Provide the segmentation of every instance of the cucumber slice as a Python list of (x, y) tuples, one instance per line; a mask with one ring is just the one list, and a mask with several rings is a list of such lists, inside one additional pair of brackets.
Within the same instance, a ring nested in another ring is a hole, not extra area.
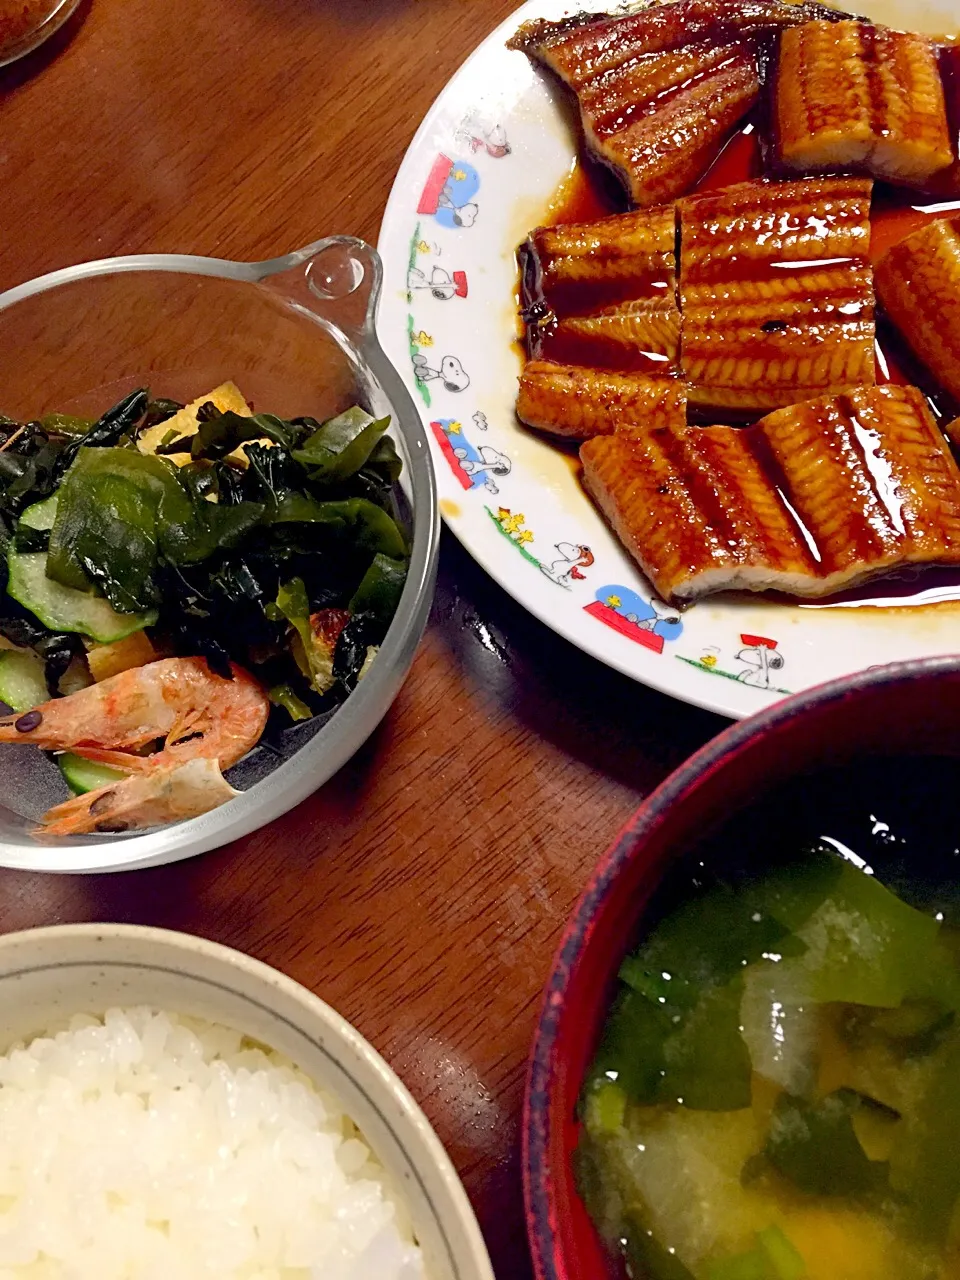
[(22, 712), (48, 701), (50, 696), (45, 678), (43, 661), (31, 649), (0, 650), (0, 700), (16, 712)]
[(58, 505), (58, 495), (54, 494), (50, 498), (26, 508), (21, 515), (20, 522), (29, 528), (41, 531), (51, 530), (54, 524)]
[[(103, 643), (118, 641), (155, 623), (157, 615), (154, 610), (143, 614), (119, 613), (102, 597), (63, 586), (46, 576), (46, 552), (18, 552), (11, 546), (8, 555), (8, 593), (53, 631), (80, 633)], [(57, 514), (58, 494), (27, 508), (20, 517), (20, 522), (30, 528), (43, 531), (52, 529)]]
[(8, 594), (30, 611), (46, 626), (56, 632), (77, 632), (103, 643), (114, 642), (156, 623), (157, 611), (144, 613), (117, 613), (105, 598), (60, 585), (46, 576), (46, 552), (19, 553), (11, 546), (8, 555)]
[(57, 756), (57, 764), (66, 782), (74, 793), (82, 794), (124, 779), (130, 775), (119, 770), (87, 760), (71, 753), (63, 753)]

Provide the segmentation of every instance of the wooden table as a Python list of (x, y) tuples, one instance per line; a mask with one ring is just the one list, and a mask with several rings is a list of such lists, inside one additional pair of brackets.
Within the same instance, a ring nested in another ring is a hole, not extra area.
[[(286, 818), (232, 847), (167, 869), (108, 877), (57, 877), (0, 872), (0, 929), (69, 921), (116, 920), (185, 929), (239, 948), (286, 971), (334, 1005), (384, 1054), (421, 1103), (467, 1183), (501, 1280), (521, 1280), (530, 1274), (523, 1229), (519, 1160), (521, 1091), (542, 988), (561, 927), (600, 853), (640, 800), (722, 722), (631, 683), (588, 658), (529, 618), (445, 535), (436, 605), (410, 679), (374, 739), (329, 785)], [(374, 241), (393, 175), (423, 113), (464, 57), (514, 6), (503, 0), (91, 0), (46, 48), (0, 73), (0, 290), (76, 260), (158, 250), (261, 260), (331, 232), (350, 232)]]

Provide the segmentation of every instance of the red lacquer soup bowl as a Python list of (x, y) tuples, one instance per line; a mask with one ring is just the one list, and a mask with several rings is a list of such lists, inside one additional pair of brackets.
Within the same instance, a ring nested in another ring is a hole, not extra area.
[(666, 871), (706, 835), (792, 776), (879, 754), (960, 756), (960, 656), (926, 659), (873, 669), (809, 690), (723, 732), (672, 774), (635, 814), (600, 863), (568, 923), (545, 993), (527, 1086), (524, 1122), (524, 1184), (528, 1232), (537, 1280), (607, 1280), (620, 1274), (597, 1234), (576, 1191), (572, 1159), (578, 1141), (577, 1098), (613, 996), (618, 965), (638, 933), (643, 913)]

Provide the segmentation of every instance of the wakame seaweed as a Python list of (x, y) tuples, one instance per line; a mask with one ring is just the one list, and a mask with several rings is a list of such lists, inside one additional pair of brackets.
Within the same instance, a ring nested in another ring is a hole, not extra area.
[[(192, 425), (184, 425), (183, 406), (140, 387), (94, 420), (56, 413), (25, 423), (0, 416), (0, 587), (5, 593), (10, 557), (41, 556), (49, 589), (103, 596), (118, 616), (157, 618), (150, 629), (163, 651), (205, 657), (213, 669), (228, 676), (232, 661), (248, 668), (280, 693), (273, 701), (295, 718), (321, 710), (350, 690), (389, 626), (405, 582), (409, 557), (408, 537), (397, 518), (393, 490), (402, 464), (387, 431), (390, 422), (355, 406), (324, 422), (307, 415), (287, 420), (271, 414), (222, 412), (212, 400), (203, 403)], [(0, 600), (0, 635), (43, 656), (51, 691), (84, 642), (79, 632), (52, 632), (24, 605), (4, 594)], [(296, 625), (275, 606), (291, 582), (299, 583)], [(155, 449), (138, 448), (138, 436), (170, 420), (170, 433)]]
[(617, 988), (582, 1088), (575, 1172), (581, 1194), (600, 1232), (631, 1275), (681, 1280), (927, 1280), (955, 1275), (960, 1211), (960, 921), (955, 824), (942, 797), (955, 793), (957, 761), (870, 759), (855, 766), (800, 777), (751, 806), (692, 848), (656, 894), (643, 935), (619, 965)]

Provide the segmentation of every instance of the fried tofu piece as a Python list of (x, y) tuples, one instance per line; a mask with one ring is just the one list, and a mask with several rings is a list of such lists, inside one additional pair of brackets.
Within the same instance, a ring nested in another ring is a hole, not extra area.
[(682, 322), (680, 369), (689, 386), (689, 404), (746, 417), (810, 397), (875, 383), (875, 307), (869, 254), (871, 181), (865, 179), (825, 177), (784, 182), (750, 181), (679, 201), (681, 246), (680, 291)]
[(910, 348), (938, 382), (956, 401), (960, 402), (960, 218), (935, 220), (894, 245), (881, 257), (875, 269), (876, 289), (884, 310)]
[[(165, 421), (147, 429), (137, 439), (137, 446), (142, 453), (155, 453), (166, 439), (174, 440), (185, 439), (195, 434), (199, 428), (198, 413), (203, 405), (211, 402), (223, 413), (232, 412), (242, 416), (251, 416), (252, 411), (242, 394), (233, 382), (226, 382), (208, 393), (199, 397)], [(171, 462), (178, 466), (182, 466), (191, 461), (191, 453), (185, 452), (166, 455)], [(244, 447), (240, 446), (228, 456), (241, 465), (247, 465), (247, 457)], [(261, 443), (273, 443), (265, 440)]]
[(776, 590), (803, 597), (817, 598), (914, 564), (960, 565), (960, 472), (919, 390), (911, 387), (876, 387), (780, 409), (752, 427), (663, 428), (632, 436), (600, 436), (581, 446), (585, 485), (663, 599), (680, 604), (720, 590)]
[(811, 22), (781, 33), (774, 108), (779, 156), (785, 168), (804, 173), (856, 170), (895, 182), (922, 186), (954, 160), (937, 52), (932, 42), (922, 36), (857, 21)]
[(521, 374), (516, 415), (527, 425), (567, 439), (584, 440), (592, 436), (618, 431), (628, 433), (669, 425), (682, 426), (686, 420), (686, 398), (683, 384), (674, 379), (625, 374), (543, 361), (529, 361)]
[(761, 92), (760, 49), (765, 37), (778, 29), (833, 14), (825, 6), (770, 0), (668, 0), (619, 17), (582, 14), (555, 22), (537, 21), (525, 24), (509, 42), (561, 79), (577, 96), (587, 147), (619, 176), (634, 204), (642, 207), (665, 202), (689, 190), (703, 174), (738, 124), (759, 100)]
[(519, 249), (522, 313), (526, 326), (529, 355), (562, 363), (662, 374), (674, 366), (679, 352), (680, 315), (676, 300), (676, 214), (672, 206), (605, 218), (591, 223), (536, 229)]

